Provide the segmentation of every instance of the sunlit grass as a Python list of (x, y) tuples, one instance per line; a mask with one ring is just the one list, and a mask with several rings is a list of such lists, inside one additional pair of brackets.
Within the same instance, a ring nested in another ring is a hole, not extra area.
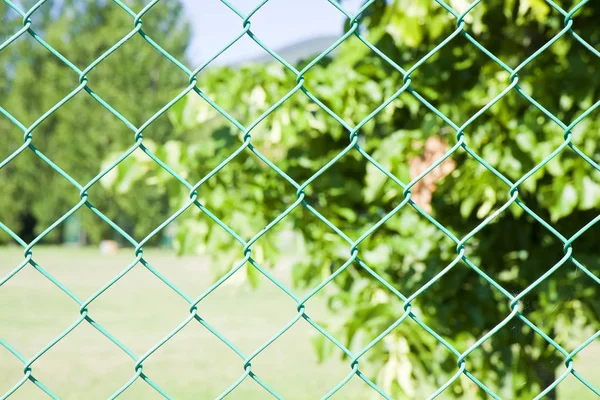
[[(176, 293), (141, 265), (137, 266), (89, 305), (89, 315), (139, 358), (189, 316), (189, 305)], [(135, 374), (135, 362), (114, 344), (84, 321), (55, 346), (35, 362), (32, 368), (34, 376), (63, 399), (106, 399)], [(213, 399), (244, 374), (243, 360), (198, 322), (192, 321), (143, 363), (143, 371), (173, 398)], [(0, 289), (0, 337), (10, 344), (26, 358), (33, 356), (79, 317), (79, 305), (31, 266), (27, 266)], [(296, 303), (263, 276), (256, 291), (244, 284), (244, 270), (240, 270), (233, 278), (200, 303), (197, 313), (248, 356), (296, 316)], [(286, 399), (319, 399), (350, 372), (349, 364), (337, 357), (319, 364), (311, 344), (311, 337), (318, 333), (301, 319), (297, 324), (252, 361), (252, 371)], [(41, 248), (35, 250), (35, 261), (81, 300), (86, 300), (133, 261), (133, 251), (123, 251), (107, 256), (94, 249)], [(149, 249), (144, 255), (152, 266), (191, 298), (196, 298), (213, 283), (211, 267), (203, 258), (191, 257), (177, 258), (173, 253)], [(4, 393), (23, 376), (23, 364), (0, 345), (0, 393)], [(593, 373), (600, 346), (593, 344), (577, 358), (577, 365), (594, 384), (600, 386), (599, 374)], [(249, 377), (227, 398), (236, 399), (267, 399), (271, 396)], [(343, 399), (363, 399), (374, 398), (370, 389), (361, 380), (353, 378), (334, 398)], [(560, 399), (594, 398), (592, 393), (570, 376), (559, 388)], [(22, 261), (22, 251), (16, 248), (2, 248), (0, 252), (0, 276), (4, 277)], [(120, 398), (127, 399), (163, 398), (139, 378)], [(307, 312), (319, 321), (338, 318), (327, 311), (323, 299), (317, 297), (307, 305)], [(19, 399), (43, 399), (48, 397), (29, 381), (10, 398)], [(285, 261), (270, 271), (285, 284), (290, 285), (290, 263)]]

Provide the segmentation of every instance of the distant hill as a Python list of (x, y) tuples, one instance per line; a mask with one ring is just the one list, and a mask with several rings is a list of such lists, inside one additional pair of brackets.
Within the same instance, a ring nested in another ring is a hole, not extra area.
[[(288, 62), (294, 64), (303, 59), (313, 56), (315, 56), (322, 52), (332, 45), (340, 37), (336, 36), (323, 36), (304, 40), (275, 50), (275, 52)], [(267, 53), (265, 52), (259, 56), (240, 61), (232, 64), (234, 67), (250, 63), (266, 63), (274, 60), (274, 58)]]

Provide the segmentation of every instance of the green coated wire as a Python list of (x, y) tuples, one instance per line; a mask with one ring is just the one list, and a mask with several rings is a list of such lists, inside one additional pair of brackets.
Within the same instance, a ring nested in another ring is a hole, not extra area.
[[(200, 66), (190, 69), (170, 54), (144, 31), (142, 18), (161, 0), (151, 0), (138, 14), (120, 0), (112, 1), (132, 18), (133, 28), (105, 52), (83, 69), (78, 68), (33, 30), (35, 13), (48, 0), (41, 0), (25, 11), (9, 0), (2, 1), (23, 18), (23, 26), (0, 45), (0, 52), (26, 33), (76, 74), (77, 86), (28, 127), (0, 106), (0, 113), (23, 132), (24, 143), (0, 163), (0, 170), (21, 153), (30, 150), (79, 191), (80, 201), (28, 244), (0, 221), (0, 228), (24, 249), (24, 260), (0, 280), (0, 287), (25, 268), (32, 267), (79, 305), (79, 316), (62, 333), (28, 359), (0, 337), (0, 344), (23, 363), (23, 376), (0, 400), (5, 400), (29, 380), (52, 399), (60, 398), (33, 375), (34, 363), (61, 340), (85, 321), (99, 331), (133, 360), (133, 376), (111, 395), (110, 399), (117, 398), (140, 378), (166, 399), (172, 397), (143, 372), (143, 364), (148, 358), (192, 321), (198, 322), (241, 358), (241, 376), (220, 394), (217, 399), (225, 398), (246, 379), (252, 379), (265, 389), (265, 394), (278, 399), (284, 398), (252, 371), (252, 361), (302, 319), (306, 321), (345, 354), (350, 360), (349, 374), (321, 398), (330, 398), (356, 375), (384, 399), (391, 399), (390, 395), (368, 378), (360, 369), (360, 358), (401, 324), (415, 323), (456, 357), (458, 370), (428, 398), (436, 398), (463, 375), (493, 398), (501, 398), (468, 371), (468, 355), (517, 317), (564, 356), (565, 369), (552, 384), (542, 390), (535, 398), (542, 398), (571, 374), (599, 397), (600, 391), (575, 370), (574, 357), (600, 335), (600, 330), (569, 353), (521, 313), (520, 301), (542, 282), (569, 261), (599, 285), (600, 280), (573, 256), (573, 243), (600, 220), (599, 215), (568, 239), (527, 206), (519, 197), (519, 186), (562, 152), (569, 149), (599, 172), (600, 166), (573, 143), (572, 129), (600, 105), (599, 100), (567, 125), (547, 110), (519, 86), (519, 72), (563, 36), (570, 35), (599, 59), (600, 53), (574, 31), (574, 15), (590, 0), (582, 0), (567, 12), (551, 0), (544, 1), (564, 17), (564, 27), (538, 50), (513, 69), (479, 43), (469, 32), (465, 18), (482, 0), (475, 0), (460, 14), (443, 0), (433, 0), (456, 19), (456, 29), (425, 55), (407, 69), (400, 66), (369, 41), (361, 32), (358, 19), (376, 0), (367, 1), (352, 15), (337, 0), (326, 0), (347, 18), (349, 29), (334, 43), (299, 70), (262, 42), (251, 30), (251, 17), (270, 1), (262, 0), (246, 15), (227, 0), (221, 0), (241, 21), (241, 30), (236, 36)], [(34, 260), (34, 247), (48, 234), (84, 205), (134, 247), (133, 258), (130, 264), (86, 300), (79, 298)], [(34, 146), (36, 127), (83, 90), (133, 132), (132, 145), (86, 184), (80, 184)], [(143, 246), (187, 210), (195, 206), (239, 243), (241, 260), (195, 300), (191, 298), (156, 270), (144, 256)], [(208, 103), (243, 134), (243, 143), (196, 183), (188, 182), (143, 144), (143, 131), (181, 99), (192, 92)], [(404, 92), (410, 94), (456, 132), (456, 143), (443, 155), (410, 182), (404, 183), (380, 164), (358, 144), (361, 128)], [(516, 182), (510, 181), (468, 146), (468, 127), (511, 91), (516, 92), (563, 130), (565, 141)], [(145, 268), (189, 304), (189, 316), (139, 358), (90, 316), (90, 306), (100, 296), (134, 268)], [(190, 84), (140, 126), (136, 127), (94, 91), (87, 77), (92, 70), (135, 35), (139, 36), (188, 77)], [(564, 257), (516, 296), (508, 292), (469, 259), (465, 245), (514, 203), (563, 243)], [(349, 258), (331, 274), (301, 299), (252, 258), (252, 245), (298, 207), (304, 207), (349, 245)], [(349, 134), (348, 144), (303, 183), (295, 181), (252, 145), (252, 129), (299, 91), (341, 125)], [(95, 207), (88, 197), (89, 189), (136, 151), (141, 151), (174, 178), (189, 191), (189, 197), (180, 208), (145, 237), (137, 241)], [(360, 244), (406, 206), (410, 206), (456, 244), (456, 258), (411, 295), (404, 295), (360, 258)], [(296, 303), (297, 313), (290, 321), (248, 356), (198, 314), (198, 304), (247, 264), (262, 274)], [(244, 36), (248, 36), (288, 70), (296, 76), (296, 83), (287, 93), (247, 126), (237, 121), (197, 86), (197, 77), (207, 66)], [(305, 87), (305, 74), (352, 35), (403, 76), (403, 82), (394, 93), (353, 127), (330, 109)], [(459, 35), (509, 73), (509, 85), (462, 124), (457, 124), (425, 99), (411, 86), (413, 73)], [(297, 200), (252, 237), (245, 240), (197, 200), (203, 185), (243, 152), (250, 152), (281, 177), (296, 191)], [(412, 310), (412, 302), (462, 262), (508, 299), (510, 314), (462, 353), (422, 321)], [(411, 188), (445, 160), (462, 150), (493, 174), (508, 187), (509, 199), (461, 239), (457, 237), (411, 199)], [(306, 302), (353, 264), (359, 266), (404, 303), (404, 313), (384, 331), (355, 354), (309, 316)], [(404, 199), (354, 241), (306, 201), (304, 190), (336, 163), (354, 150), (402, 189)]]

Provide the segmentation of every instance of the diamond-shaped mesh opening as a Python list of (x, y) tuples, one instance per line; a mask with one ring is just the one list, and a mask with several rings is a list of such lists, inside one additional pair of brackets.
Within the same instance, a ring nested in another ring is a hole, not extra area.
[[(281, 189), (281, 182), (285, 180), (275, 171), (265, 164), (247, 149), (236, 157), (235, 164), (227, 166), (198, 188), (199, 201), (203, 204), (246, 241), (250, 239), (293, 204), (296, 199), (293, 186), (288, 184), (287, 193)], [(270, 212), (252, 214), (250, 210), (256, 207), (264, 208)], [(270, 204), (265, 204), (268, 200)]]
[[(429, 59), (418, 67), (411, 75), (412, 80), (411, 85), (420, 95), (449, 118), (459, 125), (464, 123), (480, 109), (501, 93), (509, 84), (509, 74), (494, 62), (488, 55), (484, 54), (467, 39), (459, 36), (441, 48)], [(474, 86), (484, 89), (485, 95), (474, 98), (464, 97)], [(443, 87), (443, 91), (433, 89)], [(449, 63), (450, 67), (446, 67)]]
[[(89, 197), (94, 199), (94, 206), (115, 223), (125, 232), (138, 241), (144, 240), (154, 246), (158, 245), (169, 233), (169, 224), (164, 224), (179, 208), (183, 207), (183, 213), (189, 209), (189, 197), (183, 192), (184, 187), (180, 180), (165, 171), (152, 159), (140, 149), (136, 149), (126, 161), (94, 184), (87, 192)], [(123, 236), (114, 232), (107, 223), (101, 233), (102, 239), (112, 239), (125, 243)], [(135, 211), (140, 208), (149, 209), (149, 215), (141, 217)], [(135, 164), (135, 171), (126, 168)], [(86, 209), (85, 217), (92, 217)]]
[[(210, 323), (221, 333), (242, 350), (245, 354), (250, 355), (294, 318), (297, 313), (294, 307), (294, 301), (259, 272), (253, 270), (252, 274), (258, 274), (255, 279), (257, 283), (261, 285), (261, 291), (242, 286), (243, 281), (236, 277), (217, 289), (198, 304), (198, 313)], [(222, 309), (240, 315), (235, 322), (220, 312), (215, 312), (217, 305)], [(245, 271), (241, 270), (236, 273), (242, 275)], [(240, 326), (247, 326), (241, 330)]]
[[(116, 43), (130, 31), (133, 26), (132, 19), (115, 4), (108, 3), (103, 5), (99, 2), (89, 3), (81, 3), (76, 6), (63, 2), (64, 3), (53, 4), (47, 3), (32, 15), (32, 28), (40, 31), (44, 40), (57, 51), (63, 55), (72, 63), (80, 68), (84, 68)], [(101, 38), (96, 34), (98, 26), (104, 28)], [(42, 13), (46, 8), (51, 15), (51, 19)], [(72, 83), (76, 82), (77, 75), (74, 71)], [(76, 38), (84, 38), (80, 43)]]
[[(278, 339), (257, 356), (252, 362), (252, 369), (284, 398), (293, 398), (302, 391), (303, 396), (322, 397), (333, 387), (343, 380), (351, 370), (348, 361), (341, 359), (343, 352), (336, 348), (331, 351), (326, 361), (320, 363), (313, 347), (319, 333), (315, 332), (313, 327), (305, 321), (300, 320)], [(350, 386), (358, 389), (364, 395), (369, 395), (367, 391), (355, 384)], [(325, 342), (322, 346), (329, 346)]]
[[(289, 7), (284, 0), (271, 0), (263, 5), (251, 18), (252, 25), (251, 30), (266, 47), (275, 51), (287, 62), (293, 65), (311, 60), (334, 44), (340, 33), (335, 31), (330, 34), (323, 32), (325, 27), (333, 27), (338, 26), (338, 31), (342, 31), (339, 22), (339, 12), (327, 2), (316, 2), (310, 6), (310, 14), (320, 14), (319, 30), (320, 36), (305, 39), (295, 27), (302, 27), (303, 20), (309, 16), (308, 10)], [(286, 38), (271, 33), (274, 31), (280, 31), (284, 29), (297, 32)], [(294, 48), (281, 39), (291, 42), (300, 39), (301, 45)], [(272, 61), (273, 57), (255, 56), (249, 60), (265, 60)], [(278, 15), (277, 21), (273, 21), (270, 15)], [(244, 2), (239, 2), (240, 9), (245, 6)]]
[[(251, 64), (244, 64), (237, 66), (223, 66), (229, 73), (227, 77), (209, 68), (198, 73), (198, 86), (206, 103), (202, 105), (203, 111), (197, 117), (209, 121), (215, 119), (232, 128), (238, 127), (242, 131), (254, 126), (266, 116), (270, 114), (265, 112), (278, 104), (282, 104), (288, 94), (292, 97), (299, 96), (295, 74), (278, 62), (269, 63), (267, 75), (260, 75), (252, 74)], [(223, 98), (219, 95), (225, 87), (232, 83), (239, 89), (240, 97)], [(238, 46), (243, 46), (242, 40), (250, 40), (249, 46), (259, 46), (245, 36), (233, 44), (229, 50), (233, 53)], [(220, 98), (216, 104), (213, 100), (216, 96)], [(230, 118), (234, 119), (238, 124), (231, 123)], [(224, 115), (228, 116), (227, 121), (222, 119)], [(261, 130), (254, 127), (251, 133), (254, 134), (254, 129)], [(214, 109), (216, 105), (222, 110)], [(243, 103), (249, 107), (242, 107)], [(240, 128), (240, 123), (244, 128)]]
[[(196, 7), (192, 4), (185, 5), (185, 12), (193, 19), (199, 21), (199, 25), (192, 27), (195, 34), (191, 39), (188, 50), (189, 59), (194, 63), (194, 67), (199, 66), (209, 61), (239, 35), (243, 32), (242, 22), (238, 15), (231, 11), (230, 8), (219, 0), (209, 0), (203, 8)], [(229, 57), (217, 57), (214, 61), (210, 63), (211, 66), (224, 65), (233, 60), (237, 60), (238, 54), (227, 52)], [(218, 33), (209, 28), (209, 21), (217, 21), (219, 28)]]
[[(600, 328), (599, 324), (595, 321), (585, 326), (581, 326), (581, 317), (583, 313), (596, 312), (583, 305), (590, 301), (586, 297), (593, 295), (595, 282), (587, 276), (576, 270), (572, 264), (566, 262), (564, 267), (558, 270), (544, 282), (531, 291), (531, 295), (525, 296), (523, 301), (525, 306), (524, 313), (528, 319), (541, 329), (549, 334), (555, 341), (569, 352), (574, 350)], [(587, 287), (591, 289), (585, 289), (578, 293), (577, 288)], [(556, 291), (551, 290), (558, 287)], [(565, 284), (569, 280), (569, 285)]]
[[(582, 103), (594, 97), (594, 89), (598, 84), (595, 79), (600, 69), (600, 59), (571, 35), (566, 34), (528, 64), (524, 66), (520, 73), (522, 80), (519, 85), (525, 93), (540, 102), (543, 107), (563, 121), (569, 122), (575, 119), (580, 108), (588, 108)], [(549, 84), (541, 85), (540, 77), (543, 75)], [(567, 79), (572, 83), (564, 87), (559, 84)], [(571, 60), (565, 63), (564, 59)]]
[[(30, 36), (26, 34), (16, 39), (6, 50), (0, 53), (0, 61), (3, 67), (0, 71), (0, 79), (4, 82), (0, 88), (3, 95), (0, 101), (0, 106), (13, 117), (26, 127), (29, 127), (78, 87), (77, 76), (69, 67)], [(26, 99), (15, 94), (25, 90), (29, 94)], [(36, 84), (36, 82), (53, 82), (50, 90), (46, 84)]]
[[(32, 145), (68, 175), (82, 186), (98, 174), (100, 167), (109, 160), (113, 153), (122, 153), (125, 146), (134, 144), (134, 133), (116, 117), (82, 90), (74, 96), (70, 100), (55, 111), (32, 132)], [(88, 111), (84, 113), (79, 113), (83, 109)], [(24, 142), (22, 133), (20, 143)], [(68, 149), (73, 144), (74, 150)], [(67, 184), (68, 180), (61, 178)], [(30, 148), (25, 151), (31, 153)], [(75, 194), (77, 189), (73, 187)]]
[[(184, 72), (159, 53), (142, 38), (136, 35), (123, 44), (96, 66), (86, 75), (90, 82), (90, 87), (95, 93), (112, 106), (133, 124), (138, 127), (145, 123), (149, 118), (177, 95), (188, 83), (188, 78)], [(136, 106), (136, 100), (140, 97), (151, 98), (154, 104), (154, 109), (141, 109)], [(124, 59), (129, 60), (127, 66), (121, 65)], [(168, 126), (163, 122), (165, 131)], [(115, 73), (119, 70), (123, 73)]]
[[(215, 398), (230, 385), (238, 379), (243, 372), (243, 360), (209, 331), (195, 320), (193, 320), (149, 357), (144, 364), (144, 371), (172, 396), (177, 397), (194, 396)], [(222, 360), (228, 368), (214, 368), (215, 360)], [(172, 369), (173, 364), (178, 364), (182, 368)]]
[[(286, 217), (295, 222), (299, 221), (297, 233), (287, 230), (268, 230), (257, 242), (258, 246), (265, 242), (264, 252), (265, 264), (273, 267), (269, 271), (273, 276), (289, 287), (294, 287), (294, 292), (299, 301), (309, 294), (347, 261), (350, 256), (348, 242), (331, 230), (322, 237), (312, 236), (318, 233), (324, 222), (314, 214), (314, 208), (310, 209), (301, 203)], [(320, 323), (325, 321), (330, 315), (326, 298), (320, 296), (320, 290), (316, 295), (309, 298), (306, 302), (306, 313)], [(336, 290), (333, 284), (323, 286), (322, 291)], [(333, 314), (344, 313), (342, 309), (332, 309)], [(275, 249), (267, 247), (267, 244), (275, 245)]]
[[(123, 277), (110, 286), (103, 294), (92, 301), (88, 306), (90, 316), (116, 337), (136, 354), (140, 356), (157, 343), (188, 316), (186, 302), (140, 263), (135, 266)], [(123, 319), (124, 315), (116, 310), (132, 310), (128, 313), (128, 317)], [(134, 286), (136, 287), (133, 292), (137, 300), (128, 294)], [(148, 329), (143, 326), (153, 324), (156, 328)], [(147, 262), (151, 267), (153, 261), (149, 258)], [(137, 282), (136, 286), (131, 283)], [(124, 264), (123, 269), (128, 265)]]
[[(369, 121), (375, 117), (376, 121), (378, 112), (385, 114), (394, 112), (394, 106), (390, 106), (386, 112), (381, 112), (378, 108), (399, 97), (398, 91), (403, 87), (401, 75), (386, 60), (378, 59), (371, 60), (376, 65), (375, 69), (372, 63), (364, 63), (357, 61), (350, 65), (338, 64), (330, 64), (331, 59), (322, 54), (312, 59), (319, 61), (307, 70), (303, 68), (305, 81), (304, 85), (310, 94), (319, 101), (328, 109), (322, 109), (334, 118), (343, 120), (346, 125), (355, 128), (358, 124), (367, 125), (362, 131), (373, 134), (373, 128)], [(351, 49), (365, 57), (372, 54), (372, 50), (351, 34), (333, 51), (340, 51), (350, 45), (355, 46)], [(330, 81), (323, 74), (323, 70), (328, 67), (334, 71), (336, 75), (347, 77), (347, 85), (340, 85)], [(387, 73), (397, 77), (397, 83), (380, 85), (377, 81)], [(402, 108), (402, 102), (393, 102), (396, 108)], [(303, 67), (308, 68), (309, 64)]]
[[(24, 240), (29, 241), (33, 240), (58, 221), (74, 207), (79, 201), (78, 190), (74, 187), (51, 166), (38, 157), (31, 149), (25, 148), (23, 152), (16, 157), (4, 168), (0, 171), (0, 175), (5, 183), (5, 190), (0, 198), (6, 205), (0, 215), (0, 221)], [(50, 201), (42, 197), (29, 202), (19, 201), (25, 193), (37, 192), (40, 188), (33, 184), (34, 177), (38, 177), (52, 183), (59, 191), (59, 195), (53, 197)], [(51, 243), (61, 239), (62, 224), (59, 225), (39, 238), (42, 242)], [(16, 174), (16, 170), (20, 172), (20, 176)], [(26, 177), (31, 179), (22, 179)]]
[[(494, 286), (464, 263), (458, 263), (442, 276), (436, 275), (439, 277), (428, 289), (417, 296), (414, 301), (415, 314), (422, 316), (423, 321), (455, 348), (462, 352), (475, 343), (475, 341), (493, 329), (509, 312), (504, 299)], [(463, 293), (469, 296), (473, 301), (463, 305), (448, 300)], [(451, 285), (455, 291), (444, 290), (447, 285)]]

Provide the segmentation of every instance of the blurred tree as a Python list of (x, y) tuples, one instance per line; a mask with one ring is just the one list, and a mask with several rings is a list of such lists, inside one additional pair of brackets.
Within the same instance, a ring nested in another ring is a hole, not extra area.
[[(101, 165), (112, 151), (121, 150), (134, 143), (134, 133), (124, 124), (83, 90), (53, 114), (33, 131), (33, 145), (83, 186), (99, 172)], [(187, 77), (139, 36), (135, 35), (87, 74), (90, 88), (134, 125), (139, 126), (187, 85)], [(32, 29), (82, 71), (133, 29), (132, 17), (112, 1), (100, 0), (84, 2), (66, 0), (44, 3), (32, 16)], [(78, 86), (80, 77), (27, 33), (0, 52), (3, 76), (0, 80), (0, 105), (27, 127)], [(28, 241), (32, 239), (76, 204), (79, 199), (79, 191), (28, 150), (0, 171), (3, 188), (0, 198), (0, 220)], [(146, 234), (163, 220), (168, 210), (168, 199), (156, 188), (139, 184), (132, 193), (126, 196), (97, 185), (90, 189), (90, 201), (101, 211), (138, 237)], [(182, 62), (190, 34), (187, 24), (182, 18), (182, 8), (180, 2), (162, 2), (143, 18), (143, 30)], [(0, 156), (3, 160), (23, 143), (23, 133), (2, 115), (0, 121)], [(113, 237), (112, 229), (87, 210), (76, 213), (90, 242)], [(4, 22), (0, 28), (1, 42), (22, 27), (22, 18), (3, 2), (0, 11)], [(160, 142), (171, 135), (172, 127), (166, 117), (157, 120), (145, 134)], [(126, 2), (137, 13), (147, 2), (137, 0)], [(59, 240), (64, 224), (48, 235), (48, 240)], [(0, 240), (5, 242), (9, 236), (3, 235)]]
[[(358, 245), (358, 257), (408, 298), (457, 258), (456, 244), (411, 205), (407, 205)], [(514, 89), (465, 129), (465, 144), (514, 183), (564, 142), (564, 131)], [(564, 257), (562, 241), (514, 203), (466, 243), (465, 256), (512, 295), (520, 293)], [(589, 231), (574, 242), (574, 258), (596, 272), (595, 280), (574, 266), (572, 258), (523, 298), (522, 313), (570, 353), (599, 326), (598, 265), (600, 258), (594, 233)], [(360, 147), (406, 184), (458, 141), (454, 130), (413, 95), (404, 92), (358, 131)], [(298, 183), (303, 183), (349, 144), (348, 131), (299, 91), (251, 131), (252, 145)], [(412, 311), (461, 353), (504, 319), (511, 311), (506, 297), (462, 260), (412, 302)], [(411, 86), (459, 127), (510, 84), (509, 74), (460, 34), (413, 73)], [(306, 188), (306, 201), (354, 241), (404, 200), (403, 190), (353, 149)], [(200, 201), (247, 241), (296, 200), (296, 189), (246, 149), (198, 189)], [(509, 187), (461, 148), (413, 189), (415, 201), (460, 240), (510, 199)], [(467, 369), (504, 398), (531, 398), (553, 383), (564, 357), (517, 317), (466, 358)], [(402, 87), (403, 75), (353, 37), (345, 42), (338, 56), (311, 68), (305, 75), (305, 87), (352, 127)], [(457, 357), (409, 318), (360, 359), (360, 367), (396, 398), (403, 396), (422, 398), (430, 390), (442, 386), (457, 370)], [(567, 34), (519, 72), (519, 86), (567, 125), (598, 101), (600, 88), (599, 57)], [(519, 200), (568, 238), (596, 217), (600, 201), (600, 173), (569, 148), (519, 186)], [(563, 29), (563, 16), (541, 0), (481, 1), (465, 18), (467, 31), (492, 53), (513, 69)], [(456, 18), (433, 0), (375, 2), (361, 20), (363, 32), (382, 52), (407, 70), (456, 29)], [(331, 308), (347, 317), (342, 327), (328, 327), (357, 352), (404, 314), (403, 303), (355, 262), (325, 288)], [(175, 140), (157, 148), (175, 170), (196, 182), (242, 145), (242, 133), (207, 103), (193, 95), (175, 106), (170, 116), (177, 130), (194, 132), (198, 140), (192, 145)], [(276, 63), (202, 71), (198, 86), (221, 107), (247, 126), (295, 86), (295, 76)], [(293, 228), (305, 239), (294, 272), (296, 284), (313, 287), (350, 259), (350, 245), (301, 205), (253, 246), (253, 258), (272, 265), (279, 256), (280, 231)], [(205, 215), (185, 214), (179, 220), (178, 247), (183, 252), (214, 252), (225, 269), (242, 256), (228, 235)], [(598, 164), (600, 124), (596, 111), (572, 129), (573, 143)], [(600, 2), (589, 2), (575, 14), (573, 29), (592, 45), (600, 43)], [(114, 175), (115, 184), (143, 181), (150, 170), (158, 176), (157, 186), (167, 181), (168, 174), (149, 162), (127, 160)], [(485, 395), (465, 377), (446, 390), (445, 396)], [(315, 344), (321, 358), (331, 354), (333, 345), (320, 338)], [(188, 199), (188, 192), (176, 184), (168, 187), (171, 198)], [(469, 4), (451, 1), (460, 14)], [(560, 3), (567, 10), (575, 4), (567, 0)], [(249, 265), (250, 277), (257, 272)]]

